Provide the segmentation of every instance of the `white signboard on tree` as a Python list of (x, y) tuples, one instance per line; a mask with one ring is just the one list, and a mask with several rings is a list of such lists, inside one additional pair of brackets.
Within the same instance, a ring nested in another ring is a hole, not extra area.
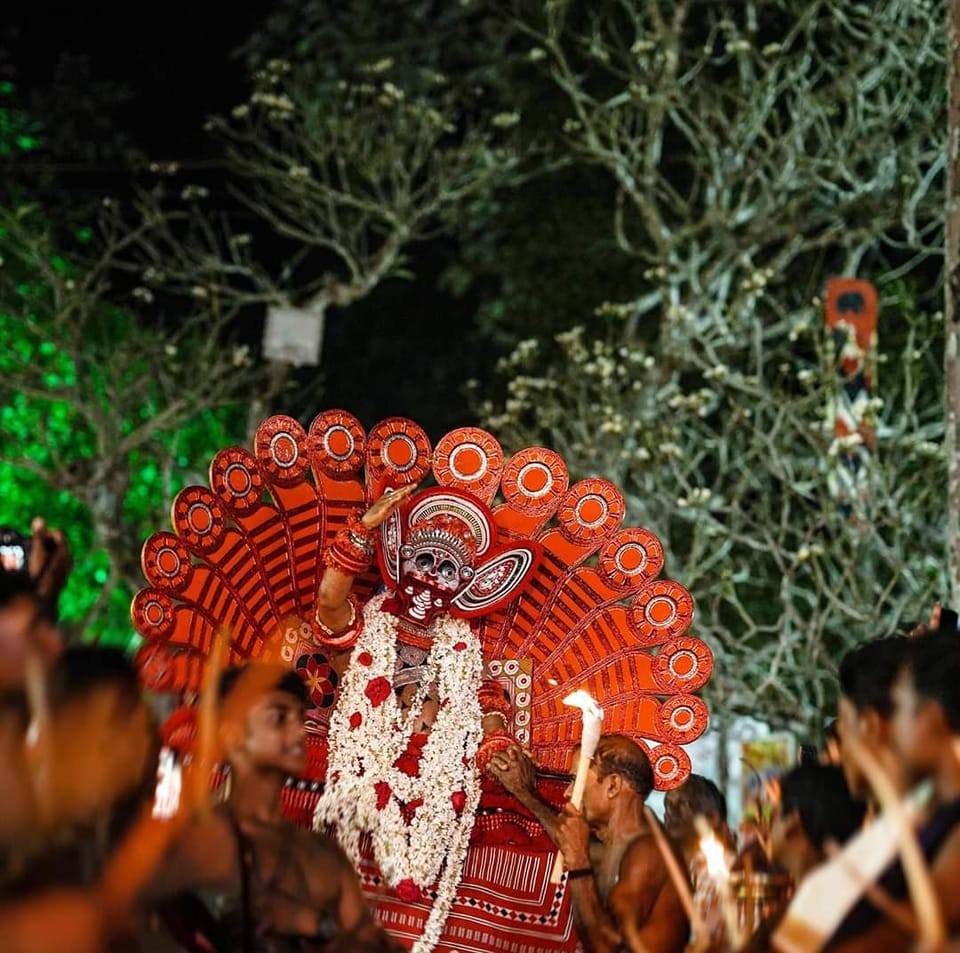
[(263, 338), (263, 355), (269, 361), (290, 364), (296, 366), (315, 366), (319, 364), (323, 338), (324, 316), (322, 312), (291, 308), (270, 307), (267, 313)]

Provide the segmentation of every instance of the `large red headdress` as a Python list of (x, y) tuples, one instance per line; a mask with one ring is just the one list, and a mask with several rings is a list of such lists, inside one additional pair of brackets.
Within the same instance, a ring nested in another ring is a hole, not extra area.
[[(142, 562), (148, 585), (133, 599), (133, 620), (145, 643), (137, 657), (141, 674), (154, 690), (198, 692), (205, 660), (221, 627), (230, 633), (230, 663), (263, 657), (287, 662), (309, 677), (320, 726), (324, 727), (339, 693), (344, 650), (318, 643), (312, 623), (324, 556), (345, 524), (386, 486), (403, 487), (433, 476), (439, 486), (418, 493), (381, 527), (381, 572), (359, 576), (353, 588), (363, 602), (382, 579), (397, 595), (397, 610), (411, 615), (419, 592), (424, 625), (439, 608), (474, 621), (486, 665), (485, 675), (506, 689), (513, 706), (507, 730), (536, 754), (541, 766), (563, 770), (580, 736), (580, 717), (562, 701), (574, 688), (585, 688), (604, 709), (604, 730), (625, 733), (648, 746), (659, 789), (675, 788), (689, 775), (690, 761), (683, 748), (707, 729), (707, 706), (695, 695), (709, 679), (714, 662), (709, 647), (690, 631), (695, 619), (693, 598), (680, 584), (661, 576), (665, 555), (658, 539), (646, 529), (623, 525), (626, 508), (622, 494), (611, 482), (591, 476), (570, 485), (565, 462), (552, 450), (529, 446), (507, 459), (494, 436), (472, 427), (454, 429), (434, 445), (413, 421), (390, 417), (366, 431), (350, 413), (329, 409), (305, 429), (291, 417), (273, 416), (258, 427), (252, 453), (238, 446), (220, 450), (212, 461), (209, 486), (190, 486), (179, 492), (172, 509), (173, 529), (155, 533), (145, 544)], [(405, 592), (405, 581), (419, 577), (412, 593)]]

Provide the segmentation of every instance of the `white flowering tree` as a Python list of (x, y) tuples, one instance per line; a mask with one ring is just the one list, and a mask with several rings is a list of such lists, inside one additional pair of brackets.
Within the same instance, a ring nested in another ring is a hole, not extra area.
[[(653, 3), (584, 5), (552, 0), (517, 8), (514, 24), (532, 43), (531, 56), (568, 97), (570, 114), (563, 127), (564, 146), (581, 161), (606, 170), (617, 188), (611, 221), (621, 250), (647, 263), (645, 283), (630, 302), (601, 305), (591, 326), (560, 335), (557, 347), (528, 342), (503, 364), (509, 382), (506, 402), (485, 407), (487, 419), (511, 444), (539, 439), (564, 452), (576, 475), (608, 473), (625, 488), (632, 516), (665, 538), (673, 575), (690, 587), (698, 602), (697, 630), (714, 645), (719, 663), (711, 689), (718, 711), (759, 714), (781, 724), (815, 726), (832, 704), (835, 665), (851, 643), (893, 630), (906, 617), (917, 616), (943, 581), (944, 470), (939, 370), (927, 355), (942, 328), (938, 317), (915, 314), (902, 279), (937, 252), (943, 206), (936, 185), (942, 173), (942, 3), (886, 0), (868, 6), (847, 0), (773, 0), (765, 4), (658, 0)], [(835, 442), (826, 409), (837, 375), (817, 295), (830, 274), (855, 274), (875, 281), (884, 301), (879, 333), (886, 355), (871, 408), (879, 441), (859, 479), (860, 495), (842, 505), (830, 488), (853, 447)]]
[[(272, 59), (255, 72), (250, 99), (233, 109), (230, 117), (210, 120), (209, 129), (221, 137), (227, 160), (230, 192), (246, 213), (248, 228), (238, 228), (239, 217), (209, 213), (204, 207), (207, 189), (190, 185), (179, 194), (185, 203), (179, 214), (159, 213), (162, 195), (141, 195), (139, 210), (142, 219), (167, 222), (167, 235), (140, 249), (150, 274), (161, 273), (168, 288), (244, 306), (270, 304), (303, 308), (322, 315), (331, 307), (347, 307), (368, 295), (385, 279), (404, 275), (410, 245), (448, 232), (459, 207), (508, 175), (517, 160), (503, 144), (519, 118), (506, 112), (479, 118), (480, 112), (462, 90), (453, 90), (441, 74), (428, 70), (411, 96), (393, 79), (394, 61), (386, 56), (357, 68), (351, 76), (329, 77), (312, 64), (293, 65), (284, 59)], [(250, 243), (249, 213), (253, 213), (258, 228), (285, 243), (282, 265), (269, 268), (270, 252), (238, 255), (238, 248)]]

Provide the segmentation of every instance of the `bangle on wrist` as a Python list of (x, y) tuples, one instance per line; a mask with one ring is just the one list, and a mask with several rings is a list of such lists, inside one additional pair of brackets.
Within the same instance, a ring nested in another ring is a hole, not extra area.
[(574, 869), (568, 871), (567, 875), (567, 879), (572, 881), (573, 880), (593, 876), (593, 870), (589, 867), (582, 867)]
[(361, 608), (356, 596), (352, 594), (348, 597), (348, 604), (350, 608), (350, 620), (342, 630), (333, 630), (320, 619), (318, 609), (314, 609), (313, 626), (314, 637), (319, 644), (338, 650), (344, 650), (353, 646), (363, 629), (363, 617)]
[(350, 515), (345, 526), (337, 533), (330, 545), (323, 554), (323, 561), (326, 566), (335, 568), (348, 575), (358, 576), (363, 574), (371, 565), (375, 552), (375, 539), (374, 532), (363, 527), (360, 514), (355, 510)]

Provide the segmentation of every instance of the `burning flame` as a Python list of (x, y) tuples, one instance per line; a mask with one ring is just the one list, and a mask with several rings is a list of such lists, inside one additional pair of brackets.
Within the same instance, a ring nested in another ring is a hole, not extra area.
[(603, 716), (603, 711), (589, 693), (582, 689), (574, 692), (563, 699), (563, 704), (571, 707), (575, 707), (601, 720)]
[(708, 872), (714, 880), (726, 880), (730, 876), (724, 847), (712, 831), (700, 838), (699, 848), (705, 859)]

